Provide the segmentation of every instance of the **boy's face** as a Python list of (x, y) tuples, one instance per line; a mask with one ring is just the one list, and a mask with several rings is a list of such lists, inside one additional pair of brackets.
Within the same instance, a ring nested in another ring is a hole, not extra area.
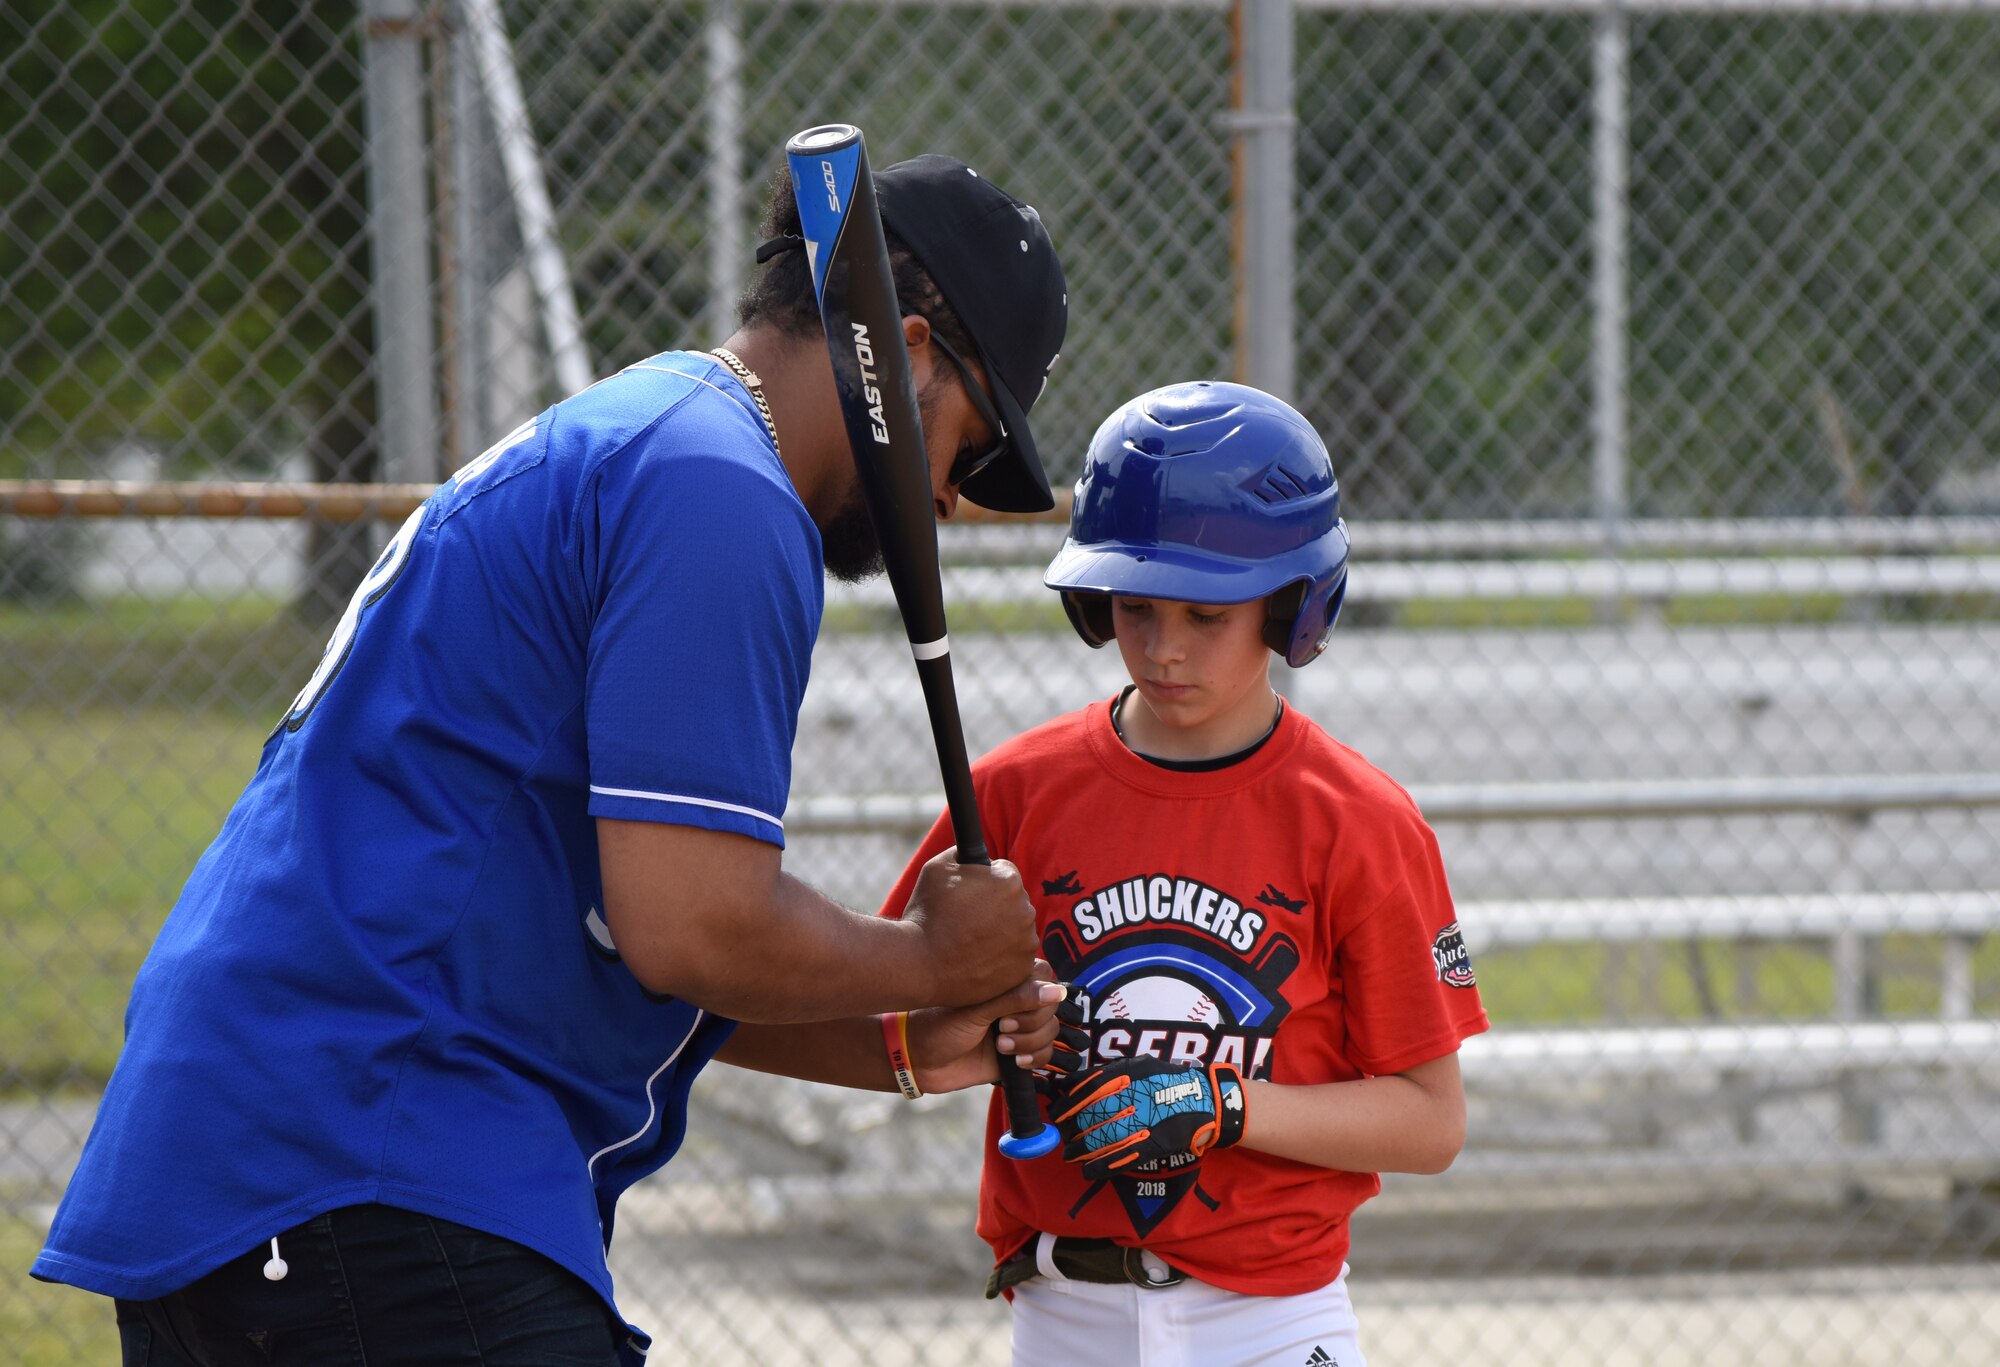
[(1121, 656), (1145, 706), (1164, 727), (1192, 742), (1207, 740), (1225, 743), (1246, 732), (1241, 744), (1250, 744), (1268, 728), (1272, 705), (1268, 674), (1270, 653), (1261, 636), (1266, 612), (1263, 600), (1231, 605), (1204, 605), (1171, 600), (1112, 597), (1112, 622)]

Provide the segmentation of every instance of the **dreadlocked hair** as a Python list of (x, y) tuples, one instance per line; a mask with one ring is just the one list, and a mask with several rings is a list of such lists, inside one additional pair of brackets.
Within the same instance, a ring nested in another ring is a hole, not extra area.
[[(771, 258), (738, 300), (737, 317), (742, 326), (769, 325), (792, 337), (820, 337), (823, 327), (805, 251), (785, 251)], [(968, 357), (978, 354), (972, 338), (942, 295), (931, 276), (899, 238), (884, 226), (894, 284), (903, 314), (921, 315), (951, 348)], [(802, 235), (802, 225), (789, 172), (781, 168), (773, 176), (759, 228), (760, 240)]]

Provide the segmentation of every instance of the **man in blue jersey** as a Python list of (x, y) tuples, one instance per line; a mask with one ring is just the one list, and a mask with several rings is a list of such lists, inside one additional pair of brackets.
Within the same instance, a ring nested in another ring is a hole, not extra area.
[[(548, 409), (462, 469), (403, 524), (355, 593), (314, 673), (268, 738), (255, 775), (191, 876), (134, 985), (123, 1052), (34, 1274), (115, 1297), (127, 1363), (632, 1363), (647, 1341), (615, 1312), (605, 1257), (619, 1194), (676, 1152), (692, 1078), (719, 1051), (748, 1066), (886, 1089), (894, 1076), (874, 1014), (907, 1012), (915, 1072), (934, 1090), (995, 1079), (989, 1026), (1014, 1056), (1041, 1062), (1056, 1031), (1028, 904), (1014, 868), (933, 861), (900, 923), (842, 909), (780, 868), (792, 744), (823, 604), (822, 571), (858, 578), (878, 565), (784, 177), (766, 214), (768, 264), (725, 347), (653, 356)], [(1061, 346), (1067, 304), (1059, 265), (1036, 213), (949, 158), (924, 156), (878, 175), (941, 517), (963, 496), (1003, 510), (1050, 507), (1049, 488), (1024, 418)]]

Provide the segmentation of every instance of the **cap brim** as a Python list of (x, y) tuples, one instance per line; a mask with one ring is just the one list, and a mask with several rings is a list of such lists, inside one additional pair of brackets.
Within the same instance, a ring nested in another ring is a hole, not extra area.
[[(1037, 450), (1025, 414), (1005, 384), (993, 382), (990, 389), (995, 405), (1010, 435), (1007, 452), (966, 481), (960, 488), (961, 495), (978, 506), (997, 512), (1026, 513), (1046, 512), (1056, 506), (1050, 483)], [(989, 378), (997, 373), (982, 352), (980, 360)]]
[(1225, 557), (1191, 554), (1182, 548), (1162, 545), (1138, 547), (1109, 543), (1079, 546), (1066, 542), (1045, 571), (1044, 585), (1053, 589), (1222, 605), (1257, 600), (1302, 577), (1295, 569), (1268, 561), (1239, 561)]

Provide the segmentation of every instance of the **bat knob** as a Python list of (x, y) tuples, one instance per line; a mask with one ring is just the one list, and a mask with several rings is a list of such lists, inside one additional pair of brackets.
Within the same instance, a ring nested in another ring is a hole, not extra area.
[(1044, 1122), (1040, 1131), (1026, 1136), (1011, 1133), (1003, 1134), (997, 1142), (998, 1151), (1004, 1156), (1019, 1161), (1040, 1157), (1052, 1151), (1060, 1141), (1060, 1133), (1054, 1125)]

